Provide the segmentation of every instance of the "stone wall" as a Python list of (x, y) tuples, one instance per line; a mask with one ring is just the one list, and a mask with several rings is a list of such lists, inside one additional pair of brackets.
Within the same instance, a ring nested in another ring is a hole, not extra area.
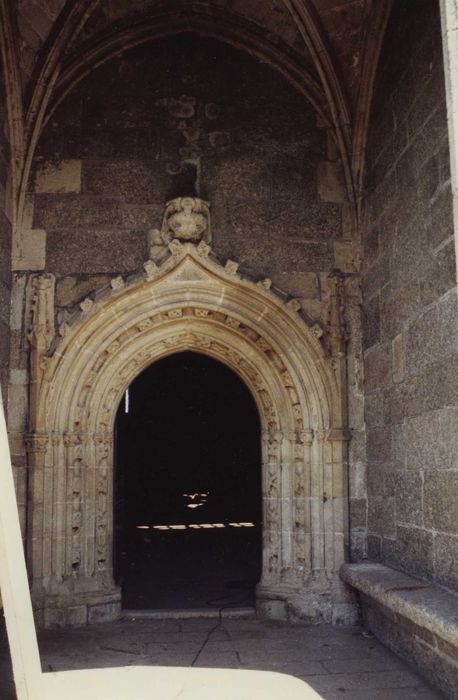
[(327, 132), (317, 127), (315, 114), (309, 104), (274, 71), (235, 50), (211, 40), (182, 36), (136, 49), (100, 68), (85, 80), (52, 117), (39, 144), (31, 187), (34, 236), (46, 241), (46, 269), (57, 276), (57, 304), (68, 307), (109, 281), (111, 276), (138, 269), (147, 256), (147, 231), (160, 226), (165, 202), (175, 196), (194, 193), (211, 201), (214, 248), (219, 256), (238, 259), (243, 272), (259, 277), (271, 276), (274, 285), (303, 300), (307, 312), (313, 317), (320, 316), (320, 302), (326, 294), (326, 273), (341, 262), (346, 243), (342, 237), (342, 203), (344, 199), (334, 150), (327, 142)]
[[(15, 411), (10, 423), (21, 517), (25, 521), (26, 457), (23, 434), (28, 431), (27, 360), (27, 326), (30, 322), (30, 275), (43, 270), (56, 277), (55, 305), (58, 321), (114, 278), (140, 269), (148, 256), (148, 233), (161, 226), (165, 203), (176, 195), (195, 194), (211, 202), (213, 248), (220, 259), (232, 258), (240, 263), (240, 272), (255, 279), (271, 278), (274, 287), (300, 300), (307, 320), (327, 324), (332, 286), (328, 274), (337, 269), (343, 274), (352, 312), (347, 320), (354, 331), (350, 346), (351, 413), (355, 416), (352, 427), (361, 430), (362, 398), (358, 327), (359, 291), (352, 230), (336, 146), (306, 99), (273, 69), (228, 46), (209, 39), (184, 35), (130, 50), (91, 73), (68, 95), (47, 123), (37, 148), (30, 179), (22, 246), (15, 265), (14, 307), (25, 325), (13, 335), (13, 365), (22, 384), (13, 387)], [(365, 533), (361, 515), (365, 503), (360, 472), (364, 466), (358, 446), (352, 455), (353, 521), (358, 525), (352, 542), (359, 556), (363, 550)]]
[(8, 129), (6, 99), (2, 72), (0, 67), (0, 383), (6, 407), (6, 400), (9, 354), (9, 320), (11, 285), (11, 225), (7, 208), (8, 175), (9, 167), (10, 149), (8, 139)]
[(439, 4), (432, 0), (409, 3), (398, 0), (394, 5), (380, 61), (370, 132), (364, 237), (363, 298), (363, 331), (365, 386), (365, 413), (367, 432), (368, 557), (455, 589), (458, 583), (458, 321), (448, 140), (439, 11)]

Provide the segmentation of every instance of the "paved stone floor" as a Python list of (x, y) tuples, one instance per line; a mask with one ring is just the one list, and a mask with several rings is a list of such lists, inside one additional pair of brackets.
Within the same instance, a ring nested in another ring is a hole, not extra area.
[[(220, 623), (214, 619), (164, 620), (138, 619), (62, 631), (45, 631), (40, 634), (40, 647), (44, 670), (57, 670), (137, 664), (175, 665), (273, 670), (290, 674), (303, 679), (327, 700), (439, 700), (442, 696), (432, 690), (400, 660), (374, 639), (363, 635), (359, 628), (346, 628), (294, 626), (251, 619), (223, 619)], [(0, 700), (10, 700), (14, 698), (4, 639), (0, 651)]]

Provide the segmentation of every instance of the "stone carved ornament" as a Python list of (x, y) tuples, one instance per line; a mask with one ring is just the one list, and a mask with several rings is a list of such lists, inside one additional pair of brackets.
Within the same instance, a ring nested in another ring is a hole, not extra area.
[(160, 258), (166, 250), (168, 245), (174, 240), (195, 243), (203, 242), (208, 244), (211, 240), (210, 203), (196, 197), (179, 197), (168, 202), (164, 212), (161, 230), (154, 229), (149, 232), (148, 236), (151, 258)]

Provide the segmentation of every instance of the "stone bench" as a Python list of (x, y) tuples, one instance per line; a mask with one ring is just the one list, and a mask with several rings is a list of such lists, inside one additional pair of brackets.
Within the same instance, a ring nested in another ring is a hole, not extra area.
[(418, 579), (381, 564), (368, 562), (356, 564), (346, 564), (342, 566), (340, 573), (342, 579), (359, 592), (364, 623), (380, 640), (400, 656), (408, 661), (429, 681), (444, 692), (447, 698), (458, 700), (458, 596), (429, 582)]

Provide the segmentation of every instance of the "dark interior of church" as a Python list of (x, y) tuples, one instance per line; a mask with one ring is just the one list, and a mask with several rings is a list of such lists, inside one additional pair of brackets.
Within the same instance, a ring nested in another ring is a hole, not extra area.
[(259, 416), (254, 400), (242, 380), (223, 364), (206, 356), (190, 352), (181, 352), (160, 360), (143, 371), (130, 386), (118, 409), (116, 425), (115, 516), (115, 564), (117, 579), (123, 589), (123, 607), (130, 609), (153, 609), (246, 607), (254, 604), (254, 589), (261, 572), (261, 460)]

